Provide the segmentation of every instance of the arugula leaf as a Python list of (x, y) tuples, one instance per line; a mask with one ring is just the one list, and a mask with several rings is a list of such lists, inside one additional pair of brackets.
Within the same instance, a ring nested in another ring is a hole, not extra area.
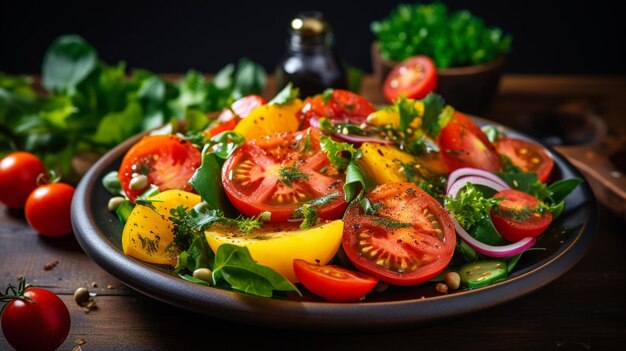
[(256, 263), (252, 258), (247, 248), (229, 244), (223, 244), (218, 249), (215, 256), (213, 271), (213, 279), (216, 283), (220, 280), (224, 280), (234, 289), (250, 294), (265, 297), (271, 297), (274, 291), (294, 291), (301, 295), (298, 289), (284, 277), (270, 268)]
[(298, 98), (299, 93), (299, 89), (293, 86), (291, 82), (289, 82), (273, 99), (268, 102), (268, 105), (276, 105), (281, 106), (286, 105), (291, 103)]
[(240, 134), (230, 131), (219, 134), (210, 139), (210, 143), (205, 145), (202, 152), (202, 161), (201, 165), (194, 173), (188, 182), (213, 209), (220, 209), (226, 212), (232, 212), (232, 206), (226, 198), (221, 182), (221, 171), (224, 160), (228, 158), (245, 140)]
[(429, 93), (424, 99), (424, 114), (422, 118), (422, 127), (427, 135), (433, 139), (437, 138), (441, 130), (449, 121), (454, 110), (451, 106), (445, 106), (444, 100), (440, 95), (433, 93)]
[(360, 168), (355, 161), (350, 161), (346, 169), (346, 180), (343, 188), (345, 196), (346, 203), (350, 203), (355, 197), (359, 202), (362, 200), (365, 193), (370, 188)]
[(340, 172), (345, 171), (352, 160), (359, 158), (361, 154), (352, 144), (334, 141), (331, 137), (324, 135), (320, 136), (320, 148), (325, 152), (331, 163), (335, 165)]
[(75, 35), (69, 35), (57, 38), (51, 45), (45, 54), (42, 66), (42, 81), (43, 85), (48, 91), (66, 93), (70, 96), (74, 94), (77, 86), (93, 71), (96, 66), (97, 60), (96, 50), (86, 42), (82, 37)]
[(190, 178), (189, 183), (196, 191), (200, 195), (202, 199), (208, 203), (211, 208), (224, 210), (227, 206), (228, 202), (221, 183), (221, 169), (223, 164), (223, 160), (219, 158), (217, 154), (211, 151), (211, 146), (207, 143), (202, 152), (202, 162), (200, 167), (196, 169), (192, 177)]
[(214, 254), (203, 235), (200, 235), (193, 237), (186, 250), (181, 252), (178, 257), (177, 265), (175, 269), (179, 272), (184, 269), (188, 270), (189, 272), (193, 272), (199, 268), (210, 268), (213, 264), (215, 255)]
[(465, 230), (469, 231), (473, 230), (476, 225), (486, 220), (490, 220), (490, 212), (491, 208), (499, 203), (502, 199), (486, 198), (483, 193), (470, 183), (466, 183), (468, 184), (457, 194), (456, 198), (449, 195), (445, 196), (444, 201), (444, 207), (456, 218), (459, 223)]
[(497, 172), (495, 173), (513, 188), (530, 194), (531, 195), (542, 201), (550, 197), (552, 193), (547, 185), (538, 180), (536, 173), (532, 172), (524, 172), (514, 166), (510, 166), (505, 168), (502, 172)]
[(583, 183), (583, 180), (579, 178), (569, 178), (567, 179), (562, 179), (555, 182), (548, 186), (548, 189), (551, 193), (550, 197), (550, 201), (554, 203), (558, 203), (564, 200), (566, 196), (570, 194), (578, 186)]
[(481, 242), (490, 245), (502, 245), (506, 243), (506, 242), (498, 232), (493, 223), (490, 217), (484, 217), (476, 223), (472, 230), (468, 233)]

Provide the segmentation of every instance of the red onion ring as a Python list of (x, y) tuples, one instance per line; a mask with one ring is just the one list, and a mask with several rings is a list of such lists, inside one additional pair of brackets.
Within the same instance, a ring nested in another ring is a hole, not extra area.
[(349, 142), (355, 144), (360, 144), (368, 142), (373, 143), (388, 145), (394, 144), (392, 141), (385, 139), (367, 136), (362, 136), (339, 133), (336, 133), (332, 135), (338, 138)]
[[(473, 237), (463, 228), (460, 225), (456, 219), (452, 214), (451, 218), (454, 224), (456, 232), (461, 238), (465, 242), (477, 252), (484, 255), (497, 258), (510, 257), (520, 253), (531, 247), (536, 243), (536, 239), (532, 237), (526, 237), (515, 243), (499, 246), (494, 246), (483, 243)], [(484, 178), (479, 175), (467, 175), (463, 176), (457, 176), (457, 180), (452, 183), (448, 188), (447, 194), (454, 198), (462, 188), (468, 183), (486, 186), (498, 191), (511, 188), (506, 183), (500, 184), (502, 180), (498, 178), (496, 180)], [(451, 173), (449, 179), (453, 178)], [(461, 175), (463, 172), (459, 172)]]
[(452, 185), (459, 179), (463, 177), (470, 176), (476, 176), (491, 180), (501, 185), (504, 189), (508, 189), (509, 185), (503, 180), (494, 174), (490, 172), (481, 169), (466, 167), (455, 170), (449, 174), (447, 184), (448, 184), (446, 193), (449, 193)]

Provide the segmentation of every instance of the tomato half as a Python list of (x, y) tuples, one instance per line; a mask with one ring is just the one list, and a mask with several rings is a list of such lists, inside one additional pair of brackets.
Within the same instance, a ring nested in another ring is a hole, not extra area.
[(118, 173), (119, 178), (123, 189), (128, 198), (132, 201), (146, 190), (131, 190), (129, 186), (131, 179), (139, 173), (147, 176), (150, 184), (158, 186), (161, 191), (172, 189), (178, 189), (186, 191), (193, 191), (188, 181), (201, 163), (201, 153), (192, 143), (173, 135), (156, 135), (144, 137), (129, 150), (124, 157)]
[(72, 233), (71, 216), (71, 203), (75, 190), (72, 186), (61, 183), (39, 185), (29, 196), (26, 202), (25, 209), (25, 216), (29, 225), (40, 234), (49, 237), (59, 237)]
[(307, 98), (304, 103), (301, 109), (297, 114), (300, 119), (303, 126), (308, 127), (311, 118), (320, 118), (325, 117), (331, 119), (341, 119), (348, 120), (354, 123), (364, 123), (368, 115), (375, 111), (374, 107), (370, 102), (360, 95), (345, 90), (335, 89), (329, 95), (326, 93)]
[(11, 153), (4, 157), (0, 162), (0, 201), (10, 208), (23, 208), (29, 195), (37, 186), (37, 179), (40, 174), (46, 174), (46, 170), (42, 162), (34, 155), (30, 153), (21, 151)]
[(392, 103), (400, 96), (415, 99), (422, 99), (430, 92), (436, 89), (437, 83), (436, 66), (432, 59), (427, 56), (414, 56), (396, 65), (387, 76), (383, 85), (383, 92), (386, 99)]
[(507, 189), (499, 192), (493, 197), (497, 199), (502, 198), (503, 200), (495, 208), (491, 210), (491, 216), (494, 226), (502, 237), (508, 241), (512, 242), (516, 242), (526, 237), (535, 237), (541, 234), (548, 227), (552, 220), (552, 214), (548, 212), (541, 212), (537, 210), (539, 200), (527, 193), (512, 189)]
[(325, 219), (336, 219), (341, 217), (346, 206), (343, 190), (345, 176), (337, 171), (320, 147), (319, 140), (319, 131), (310, 128), (302, 131), (278, 134), (248, 141), (238, 148), (225, 163), (222, 170), (222, 182), (226, 193), (231, 202), (239, 211), (248, 216), (254, 216), (266, 211), (271, 212), (271, 222), (281, 222), (289, 218), (293, 211), (307, 201), (335, 193), (335, 197), (319, 209), (319, 217)]
[(24, 299), (15, 299), (8, 302), (2, 311), (1, 324), (2, 330), (7, 342), (17, 350), (56, 350), (64, 341), (69, 333), (71, 322), (69, 311), (61, 299), (53, 293), (45, 289), (32, 287), (26, 289), (24, 293)]
[(299, 281), (310, 291), (326, 300), (333, 302), (347, 302), (356, 301), (367, 295), (378, 283), (378, 279), (371, 277), (359, 272), (355, 272), (338, 266), (314, 264), (301, 259), (295, 259), (293, 262), (293, 269)]
[(442, 129), (438, 138), (438, 142), (442, 159), (448, 167), (450, 171), (460, 168), (467, 167), (477, 168), (489, 171), (498, 171), (502, 168), (499, 156), (494, 146), (478, 126), (468, 118), (459, 112), (455, 112), (446, 126)]
[(342, 244), (347, 256), (356, 268), (392, 285), (416, 285), (426, 281), (440, 273), (449, 263), (453, 255), (456, 242), (456, 236), (452, 221), (442, 206), (433, 198), (416, 185), (404, 182), (393, 182), (381, 185), (365, 196), (374, 208), (379, 207), (375, 215), (366, 215), (361, 207), (355, 202), (348, 209), (344, 217), (345, 227)]
[(533, 172), (537, 174), (538, 179), (542, 182), (547, 182), (554, 165), (554, 161), (547, 150), (541, 145), (529, 141), (513, 138), (506, 137), (495, 142), (495, 147), (498, 153), (509, 158), (511, 162), (525, 172)]

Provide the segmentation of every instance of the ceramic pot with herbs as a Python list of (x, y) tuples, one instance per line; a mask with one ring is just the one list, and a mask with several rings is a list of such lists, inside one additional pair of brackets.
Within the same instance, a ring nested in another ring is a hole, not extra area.
[(482, 19), (466, 11), (449, 12), (446, 6), (440, 3), (431, 4), (402, 4), (395, 8), (388, 17), (372, 23), (371, 28), (377, 38), (371, 48), (373, 71), (381, 85), (387, 75), (396, 64), (416, 55), (426, 55), (431, 57), (436, 64), (438, 82), (436, 91), (444, 97), (447, 103), (463, 111), (478, 114), (485, 112), (497, 92), (499, 83), (504, 67), (505, 59), (512, 41), (511, 36), (504, 34), (500, 28), (486, 26)]

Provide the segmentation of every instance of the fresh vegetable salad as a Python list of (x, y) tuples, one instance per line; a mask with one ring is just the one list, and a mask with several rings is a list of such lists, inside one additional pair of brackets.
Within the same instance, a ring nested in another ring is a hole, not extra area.
[(299, 99), (297, 90), (288, 86), (269, 102), (256, 95), (245, 96), (217, 116), (207, 117), (206, 123), (188, 123), (186, 131), (176, 131), (171, 124), (140, 139), (126, 154), (118, 171), (104, 176), (103, 185), (114, 194), (108, 205), (124, 225), (121, 240), (124, 253), (143, 261), (170, 267), (180, 278), (196, 283), (268, 297), (308, 291), (328, 301), (341, 302), (361, 301), (390, 285), (401, 287), (427, 284), (439, 293), (486, 286), (507, 278), (524, 252), (535, 248), (536, 239), (564, 209), (564, 198), (583, 181), (575, 178), (552, 181), (551, 173), (554, 163), (549, 151), (539, 144), (510, 137), (490, 125), (482, 128), (433, 93), (418, 101), (399, 96), (393, 105), (378, 109), (363, 97), (344, 90), (328, 90), (317, 96)]

